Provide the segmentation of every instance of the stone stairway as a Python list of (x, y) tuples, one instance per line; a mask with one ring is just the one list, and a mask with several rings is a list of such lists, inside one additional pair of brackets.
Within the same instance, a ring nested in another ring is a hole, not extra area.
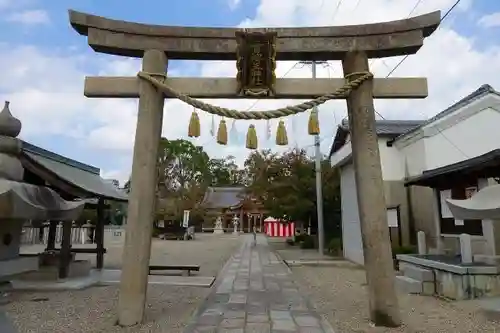
[(396, 287), (402, 292), (411, 294), (428, 295), (435, 295), (435, 279), (433, 271), (428, 269), (412, 265), (404, 264), (401, 263), (400, 267), (400, 271), (403, 275), (396, 276)]

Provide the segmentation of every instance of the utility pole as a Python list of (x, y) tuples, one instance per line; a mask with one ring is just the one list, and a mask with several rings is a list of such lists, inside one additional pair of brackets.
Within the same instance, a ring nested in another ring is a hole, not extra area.
[[(322, 186), (321, 156), (320, 145), (320, 139), (319, 134), (314, 135), (315, 157), (315, 164), (316, 186), (317, 215), (318, 231), (318, 241), (319, 253), (322, 257), (324, 253), (324, 241), (325, 243), (324, 230), (323, 207)], [(312, 78), (315, 79), (317, 75), (316, 74), (316, 65), (319, 63), (324, 64), (327, 62), (318, 62), (314, 61), (310, 62), (306, 61), (302, 61), (301, 63), (306, 64), (312, 64)], [(313, 107), (313, 112), (318, 112), (317, 106)]]

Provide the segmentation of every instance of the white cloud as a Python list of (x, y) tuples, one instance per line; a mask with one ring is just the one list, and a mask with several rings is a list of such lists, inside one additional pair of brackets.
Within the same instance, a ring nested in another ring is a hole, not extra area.
[(26, 25), (32, 25), (49, 24), (50, 20), (49, 13), (44, 10), (36, 9), (38, 10), (28, 10), (16, 12), (10, 14), (6, 16), (6, 21), (16, 23), (20, 23)]
[(487, 28), (500, 26), (500, 12), (497, 12), (482, 16), (479, 20), (478, 23), (479, 26)]
[(231, 10), (234, 10), (235, 9), (240, 5), (241, 1), (242, 0), (228, 0), (228, 4)]
[[(0, 71), (3, 75), (0, 81), (0, 97), (12, 100), (12, 111), (23, 120), (23, 135), (36, 144), (36, 138), (45, 135), (64, 134), (94, 149), (107, 150), (110, 159), (122, 161), (122, 167), (104, 171), (105, 176), (122, 181), (128, 177), (135, 131), (137, 111), (137, 100), (91, 100), (83, 97), (83, 81), (85, 75), (133, 75), (140, 69), (140, 61), (92, 54), (90, 59), (82, 56), (75, 50), (65, 55), (54, 54), (27, 46), (0, 45)], [(429, 38), (417, 55), (410, 56), (392, 76), (397, 77), (428, 76), (429, 98), (422, 100), (376, 100), (376, 109), (385, 117), (391, 119), (425, 118), (430, 117), (486, 82), (500, 90), (500, 79), (496, 73), (500, 72), (500, 42), (490, 41), (487, 47), (476, 48), (473, 39), (460, 34), (446, 23)], [(382, 0), (362, 1), (354, 11), (356, 1), (343, 1), (333, 23), (331, 20), (338, 3), (319, 0), (291, 0), (279, 2), (279, 9), (275, 0), (261, 0), (255, 17), (240, 24), (244, 26), (316, 26), (338, 24), (354, 24), (393, 20), (406, 17), (415, 4), (415, 0)], [(231, 140), (228, 146), (217, 145), (209, 133), (211, 116), (201, 112), (202, 136), (192, 142), (203, 146), (213, 156), (235, 155), (240, 162), (249, 153), (243, 145), (249, 121), (236, 121), (240, 140)], [(176, 100), (166, 100), (162, 132), (169, 139), (186, 138), (188, 123), (192, 108)], [(346, 114), (345, 101), (332, 101), (320, 108), (320, 119), (323, 152), (328, 152), (337, 124)], [(306, 125), (308, 113), (285, 119), (291, 145), (307, 147), (312, 154), (313, 139), (307, 135)], [(200, 67), (202, 76), (234, 76), (236, 72), (234, 62), (203, 62)], [(451, 7), (453, 0), (423, 1), (413, 15)], [(401, 58), (384, 59), (372, 63), (372, 70), (377, 77), (384, 77)], [(288, 149), (275, 146), (273, 136), (269, 142), (265, 142), (266, 122), (256, 122), (260, 147), (267, 147), (277, 150)], [(254, 103), (250, 100), (217, 100), (214, 104), (244, 110)], [(342, 73), (339, 62), (334, 62), (329, 69), (318, 67), (318, 77), (340, 77)], [(274, 101), (260, 101), (253, 109), (269, 109), (297, 103), (297, 101)], [(310, 77), (310, 67), (292, 69), (287, 77)], [(465, 11), (475, 3), (468, 1), (455, 9), (448, 22), (452, 21), (454, 15)], [(290, 67), (292, 63), (278, 63), (277, 75), (281, 77)], [(75, 41), (84, 44), (84, 39), (75, 35)], [(274, 132), (278, 121), (273, 121), (272, 128)], [(93, 73), (89, 73), (87, 68), (94, 68)], [(216, 126), (220, 120), (216, 116)]]

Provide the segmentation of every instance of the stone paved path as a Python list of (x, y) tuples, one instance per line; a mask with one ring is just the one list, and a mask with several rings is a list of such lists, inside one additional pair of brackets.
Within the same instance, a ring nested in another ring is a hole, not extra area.
[(192, 324), (186, 329), (184, 333), (268, 333), (272, 332), (287, 333), (334, 333), (331, 328), (313, 309), (307, 299), (301, 296), (288, 268), (270, 249), (265, 236), (257, 235), (257, 243), (253, 245), (253, 235), (242, 235), (243, 245), (228, 262), (223, 271), (219, 276), (215, 286), (205, 302), (198, 311)]

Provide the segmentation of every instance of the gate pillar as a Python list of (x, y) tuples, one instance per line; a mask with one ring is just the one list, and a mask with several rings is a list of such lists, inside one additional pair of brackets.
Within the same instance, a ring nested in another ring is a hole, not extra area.
[[(357, 89), (352, 91), (347, 98), (348, 119), (351, 136), (352, 151), (355, 174), (359, 214), (363, 245), (364, 258), (369, 296), (370, 319), (377, 325), (396, 327), (400, 325), (400, 317), (397, 297), (394, 285), (395, 281), (387, 220), (383, 181), (377, 135), (375, 125), (375, 118), (372, 81), (367, 79)], [(356, 73), (361, 73), (369, 70), (368, 58), (365, 52), (360, 51), (356, 52), (348, 52), (342, 62), (345, 77), (356, 78)]]
[[(139, 83), (139, 105), (133, 157), (131, 180), (131, 189), (128, 207), (128, 219), (126, 227), (126, 238), (123, 252), (122, 267), (118, 308), (118, 323), (123, 326), (130, 326), (141, 323), (143, 317), (148, 280), (155, 202), (157, 175), (156, 169), (159, 144), (161, 136), (163, 115), (164, 95), (148, 82), (144, 81)], [(167, 65), (167, 59), (164, 51), (154, 50), (148, 50), (144, 52), (142, 70), (146, 72), (159, 73), (165, 73)]]

